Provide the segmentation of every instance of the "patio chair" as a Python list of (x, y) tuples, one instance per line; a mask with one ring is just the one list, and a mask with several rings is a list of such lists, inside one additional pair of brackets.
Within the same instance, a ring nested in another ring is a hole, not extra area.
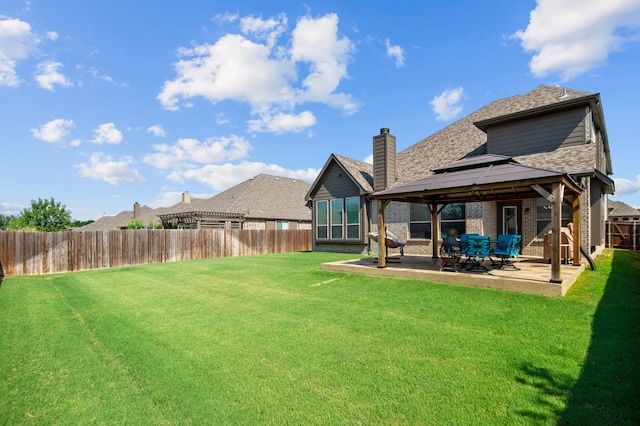
[(460, 250), (462, 255), (467, 256), (464, 263), (467, 264), (470, 260), (467, 253), (468, 249), (468, 245), (467, 241), (469, 236), (479, 236), (479, 234), (461, 234), (460, 239)]
[(453, 237), (446, 237), (443, 241), (440, 247), (440, 254), (441, 264), (440, 271), (447, 269), (456, 272), (460, 271), (460, 261), (462, 255), (460, 249), (460, 243)]
[(509, 267), (516, 270), (521, 270), (514, 263), (512, 259), (516, 259), (520, 252), (520, 245), (522, 237), (521, 235), (513, 234), (498, 234), (498, 241), (495, 248), (493, 249), (492, 254), (500, 259), (500, 263), (498, 267), (502, 269)]
[(489, 236), (469, 235), (467, 238), (467, 257), (472, 264), (466, 269), (470, 271), (475, 270), (480, 270), (489, 271), (482, 263), (486, 258), (490, 258), (491, 252)]

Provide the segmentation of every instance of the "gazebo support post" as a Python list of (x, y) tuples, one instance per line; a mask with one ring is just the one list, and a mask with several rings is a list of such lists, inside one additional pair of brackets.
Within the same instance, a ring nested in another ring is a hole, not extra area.
[(380, 200), (380, 206), (378, 214), (378, 268), (386, 268), (387, 249), (385, 240), (386, 236), (385, 225), (385, 219), (384, 212), (386, 207), (390, 202), (387, 200)]
[(428, 204), (431, 215), (432, 233), (431, 231), (432, 239), (432, 258), (439, 258), (439, 246), (440, 236), (439, 216), (439, 212), (437, 204), (438, 203)]
[(562, 208), (564, 188), (564, 183), (554, 183), (552, 187), (553, 202), (552, 203), (552, 249), (551, 276), (550, 283), (562, 283), (561, 272), (561, 230)]
[(581, 229), (580, 198), (580, 194), (575, 193), (573, 197), (572, 206), (573, 239), (573, 248), (572, 246), (573, 254), (573, 260), (572, 264), (575, 266), (579, 266), (581, 257), (580, 249), (581, 241)]

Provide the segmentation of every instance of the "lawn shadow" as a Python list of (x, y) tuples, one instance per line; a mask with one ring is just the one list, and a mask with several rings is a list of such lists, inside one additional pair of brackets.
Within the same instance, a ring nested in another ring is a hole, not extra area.
[(562, 397), (570, 393), (575, 380), (569, 375), (564, 375), (560, 376), (554, 373), (549, 369), (535, 366), (529, 363), (523, 363), (520, 367), (520, 372), (522, 376), (515, 379), (518, 383), (529, 386), (537, 390), (536, 410), (520, 410), (519, 414), (531, 420), (535, 423), (547, 423), (552, 419), (558, 418), (562, 411), (562, 406), (561, 402)]
[(559, 416), (558, 425), (609, 424), (623, 425), (640, 424), (640, 327), (640, 254), (626, 251), (614, 251), (609, 278), (593, 318), (591, 341), (581, 374), (570, 392), (566, 408)]

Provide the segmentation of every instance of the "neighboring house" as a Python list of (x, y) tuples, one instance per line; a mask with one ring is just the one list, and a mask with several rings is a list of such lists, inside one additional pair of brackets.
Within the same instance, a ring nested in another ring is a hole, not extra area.
[(311, 212), (305, 203), (305, 196), (311, 186), (302, 180), (263, 174), (260, 174), (208, 199), (189, 204), (179, 204), (158, 214), (164, 228), (190, 228), (225, 227), (245, 229), (311, 229)]
[(640, 210), (620, 201), (608, 200), (608, 216), (609, 220), (614, 221), (636, 221), (640, 220)]
[[(500, 233), (521, 233), (523, 254), (542, 256), (544, 235), (552, 229), (552, 200), (557, 200), (562, 207), (562, 227), (579, 217), (581, 245), (595, 251), (604, 246), (607, 195), (613, 193), (612, 169), (605, 123), (599, 95), (543, 85), (528, 93), (495, 101), (396, 154), (396, 138), (383, 128), (373, 139), (373, 166), (332, 153), (305, 197), (313, 212), (313, 250), (359, 253), (377, 252), (377, 245), (367, 237), (368, 232), (376, 231), (381, 215), (386, 229), (407, 242), (403, 252), (410, 254), (433, 254), (432, 221), (439, 218), (441, 234), (476, 233), (495, 236)], [(554, 199), (554, 188), (564, 188), (565, 192)]]
[[(103, 231), (123, 229), (127, 229), (131, 220), (135, 219), (139, 219), (147, 228), (162, 222), (157, 215), (163, 212), (168, 208), (161, 208), (153, 209), (147, 206), (142, 206), (136, 201), (133, 206), (133, 210), (123, 211), (114, 216), (104, 216), (93, 222), (82, 227), (73, 229), (77, 231)], [(199, 202), (202, 200), (190, 196), (189, 192), (182, 193), (182, 201), (171, 208), (181, 205)]]

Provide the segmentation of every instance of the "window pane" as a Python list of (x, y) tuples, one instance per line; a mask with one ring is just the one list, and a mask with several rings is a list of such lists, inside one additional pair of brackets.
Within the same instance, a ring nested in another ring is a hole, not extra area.
[(277, 221), (276, 224), (276, 229), (279, 230), (289, 230), (288, 221)]
[(359, 218), (360, 208), (359, 197), (352, 197), (346, 199), (347, 223), (348, 224), (359, 224)]
[(359, 225), (348, 225), (347, 228), (347, 238), (350, 239), (359, 239), (360, 237), (360, 231), (359, 233), (360, 228)]
[(343, 199), (336, 199), (331, 201), (331, 225), (343, 225)]
[(431, 222), (423, 222), (419, 223), (410, 223), (410, 238), (427, 239), (431, 238)]
[(318, 201), (316, 205), (317, 213), (316, 221), (317, 225), (327, 225), (328, 223), (328, 202), (326, 201)]
[(327, 239), (328, 237), (328, 226), (318, 226), (317, 229), (317, 239)]
[(410, 204), (410, 222), (419, 221), (431, 221), (431, 215), (428, 209), (427, 205), (421, 204)]
[[(543, 198), (538, 198), (536, 201), (536, 228), (537, 236), (541, 238), (552, 229), (552, 207), (550, 202)], [(561, 222), (563, 227), (566, 227), (572, 220), (572, 216), (571, 207), (563, 203), (562, 208), (562, 215)]]
[(449, 204), (443, 208), (440, 214), (440, 220), (465, 220), (465, 204)]
[(341, 239), (343, 238), (342, 225), (338, 226), (331, 226), (331, 238), (334, 239)]

